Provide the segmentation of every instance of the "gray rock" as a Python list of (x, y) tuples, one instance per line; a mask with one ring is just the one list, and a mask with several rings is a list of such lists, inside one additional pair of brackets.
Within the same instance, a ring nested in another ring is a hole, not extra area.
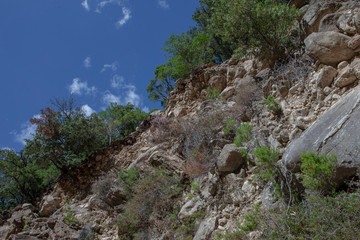
[(329, 65), (335, 65), (343, 61), (351, 59), (355, 54), (355, 53), (352, 49), (348, 47), (348, 43), (351, 38), (341, 33), (335, 32), (329, 31), (331, 32), (323, 32), (313, 33), (308, 36), (305, 40), (306, 51), (309, 56), (319, 61), (324, 64)]
[(305, 14), (302, 19), (302, 24), (305, 29), (307, 34), (309, 34), (313, 32), (317, 32), (320, 24), (320, 22), (323, 18), (325, 16), (328, 14), (333, 13), (338, 9), (339, 5), (331, 0), (312, 0), (309, 5)]
[(60, 206), (61, 202), (61, 198), (55, 196), (49, 195), (48, 195), (43, 198), (39, 214), (42, 217), (47, 217), (54, 213)]
[(355, 35), (355, 36), (351, 38), (351, 39), (348, 43), (348, 47), (354, 50), (358, 48), (360, 45), (360, 35)]
[(236, 147), (235, 144), (227, 144), (229, 145), (225, 145), (220, 154), (217, 160), (217, 165), (218, 169), (221, 174), (234, 172), (235, 171), (242, 165), (245, 163), (245, 159), (242, 156), (239, 151), (239, 148)]
[(340, 70), (340, 71), (337, 77), (336, 77), (334, 85), (337, 87), (344, 87), (349, 85), (353, 83), (354, 83), (357, 78), (354, 71), (352, 67), (348, 66)]
[(343, 13), (342, 13), (337, 22), (337, 26), (341, 31), (346, 33), (349, 34), (355, 34), (357, 31), (356, 27), (353, 20), (354, 16), (354, 9), (351, 9), (347, 11)]
[(193, 239), (194, 240), (206, 240), (210, 239), (211, 235), (216, 228), (217, 228), (218, 222), (218, 217), (211, 217), (213, 218), (208, 218), (203, 220), (199, 226), (199, 227)]
[(360, 58), (356, 58), (355, 61), (354, 59), (350, 65), (351, 68), (353, 69), (354, 73), (358, 80), (360, 80)]
[(300, 169), (301, 160), (300, 155), (301, 153), (310, 151), (325, 154), (334, 154), (337, 156), (338, 166), (336, 181), (339, 183), (348, 177), (354, 175), (360, 163), (360, 146), (359, 148), (360, 136), (359, 120), (360, 118), (360, 87), (357, 87), (343, 99), (330, 108), (325, 114), (303, 133), (301, 137), (292, 142), (286, 150), (283, 156), (282, 160), (285, 166), (290, 170), (297, 173)]
[(204, 204), (204, 202), (203, 201), (196, 198), (193, 198), (184, 204), (179, 213), (178, 216), (180, 220), (184, 219), (184, 218), (192, 216), (194, 213), (203, 208)]
[(326, 88), (324, 87), (330, 86), (334, 79), (337, 74), (337, 70), (334, 68), (330, 66), (325, 66), (320, 70), (316, 80), (316, 85), (321, 88)]
[(339, 30), (336, 26), (336, 24), (340, 16), (340, 14), (334, 13), (330, 14), (328, 14), (321, 19), (320, 24), (318, 30), (319, 32), (323, 32), (332, 31), (338, 32)]
[(225, 88), (227, 83), (226, 78), (227, 77), (221, 76), (216, 75), (216, 76), (211, 77), (209, 81), (209, 84), (211, 89), (215, 89), (219, 91), (223, 91)]

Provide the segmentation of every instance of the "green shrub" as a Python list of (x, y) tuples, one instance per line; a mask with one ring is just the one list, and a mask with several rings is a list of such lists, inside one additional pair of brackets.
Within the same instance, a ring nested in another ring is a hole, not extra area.
[(301, 167), (302, 179), (302, 183), (305, 188), (323, 193), (329, 192), (335, 187), (335, 183), (333, 182), (335, 174), (337, 161), (335, 155), (328, 155), (320, 154), (318, 155), (313, 152), (306, 153), (302, 153), (300, 156), (302, 160)]
[(281, 115), (282, 111), (281, 108), (278, 103), (277, 103), (272, 95), (269, 95), (265, 100), (264, 98), (264, 103), (266, 106), (267, 110), (271, 112), (275, 115)]
[[(258, 1), (260, 0), (235, 0), (231, 1), (225, 0), (214, 1), (210, 0), (201, 0), (199, 8), (193, 17), (199, 24), (203, 28), (207, 31), (212, 41), (212, 45), (216, 53), (221, 52), (221, 53), (233, 51), (241, 56), (250, 53), (258, 56), (270, 58), (273, 56), (280, 58), (285, 57), (287, 53), (294, 49), (294, 45), (293, 38), (291, 29), (294, 25), (294, 21), (301, 15), (300, 11), (294, 7), (290, 7), (282, 1), (270, 0)], [(218, 51), (219, 47), (222, 51)]]
[(183, 190), (183, 186), (179, 184), (179, 181), (177, 177), (168, 175), (163, 171), (158, 169), (144, 171), (141, 175), (135, 170), (129, 171), (120, 178), (129, 183), (128, 183), (130, 195), (128, 201), (124, 207), (125, 211), (120, 215), (117, 222), (119, 239), (133, 239), (137, 236), (141, 236), (145, 234), (152, 221), (156, 221), (160, 231), (166, 228), (170, 219), (169, 215), (176, 207), (174, 201)]
[(225, 122), (226, 120), (226, 125), (224, 130), (224, 134), (227, 135), (231, 133), (231, 132), (235, 130), (236, 129), (234, 129), (237, 122), (236, 119), (226, 119)]
[(308, 239), (331, 240), (343, 239), (350, 240), (355, 240), (360, 239), (360, 191), (353, 193), (341, 193), (335, 196), (309, 196), (305, 201), (292, 205), (289, 210), (283, 209), (280, 213), (268, 212), (264, 218), (264, 238), (276, 240), (279, 239)]
[(70, 225), (68, 226), (75, 225), (79, 224), (79, 220), (75, 217), (74, 213), (75, 212), (71, 210), (69, 206), (68, 208), (65, 208), (66, 213), (67, 212), (64, 218), (64, 220), (65, 224)]
[(236, 132), (236, 136), (234, 140), (234, 144), (238, 147), (242, 147), (244, 143), (245, 143), (251, 140), (251, 132), (253, 128), (253, 126), (247, 123), (242, 123), (239, 128), (237, 128)]
[(208, 100), (214, 100), (218, 98), (220, 94), (220, 91), (216, 89), (212, 89), (208, 88), (207, 90), (208, 94), (209, 95)]
[[(238, 147), (243, 147), (243, 144), (251, 140), (251, 132), (253, 128), (253, 126), (247, 123), (242, 123), (239, 128), (236, 129), (236, 136), (234, 140), (234, 144)], [(241, 155), (245, 158), (247, 158), (247, 153), (244, 149), (240, 149), (240, 151)]]
[(119, 176), (119, 180), (123, 182), (125, 187), (127, 191), (130, 191), (134, 184), (135, 184), (139, 177), (139, 170), (136, 168), (131, 168), (128, 170), (123, 170), (119, 173), (118, 178)]

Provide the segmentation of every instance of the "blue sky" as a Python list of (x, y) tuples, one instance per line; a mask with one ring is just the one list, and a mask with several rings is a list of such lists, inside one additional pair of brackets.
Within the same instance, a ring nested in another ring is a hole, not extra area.
[(194, 25), (191, 16), (198, 5), (197, 0), (0, 0), (0, 110), (0, 148), (12, 148), (18, 151), (23, 148), (23, 139), (31, 136), (35, 128), (29, 124), (29, 119), (38, 114), (41, 109), (51, 105), (50, 100), (57, 97), (66, 98), (72, 93), (78, 105), (83, 107), (87, 112), (103, 110), (112, 100), (122, 104), (130, 102), (143, 109), (161, 108), (159, 104), (147, 100), (146, 86), (154, 76), (154, 67), (165, 62), (164, 55), (161, 49), (171, 33), (178, 34), (187, 30)]

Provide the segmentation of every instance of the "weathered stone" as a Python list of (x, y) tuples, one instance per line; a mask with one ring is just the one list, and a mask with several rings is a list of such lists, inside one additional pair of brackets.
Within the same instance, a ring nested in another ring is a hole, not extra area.
[(328, 14), (321, 19), (318, 30), (320, 32), (334, 31), (337, 32), (340, 30), (336, 27), (336, 24), (340, 16), (340, 14), (336, 13), (330, 13), (332, 14)]
[(307, 34), (314, 33), (312, 32), (317, 32), (320, 24), (321, 19), (328, 14), (333, 13), (338, 9), (339, 5), (329, 0), (318, 0), (314, 1), (310, 1), (310, 3), (305, 14), (302, 19), (302, 24), (305, 29)]
[(254, 60), (248, 60), (244, 62), (243, 65), (243, 66), (245, 70), (248, 75), (253, 75), (255, 74), (256, 66), (256, 61)]
[(357, 31), (356, 27), (353, 20), (354, 14), (354, 13), (353, 9), (351, 9), (347, 11), (342, 13), (339, 18), (336, 25), (340, 30), (340, 31), (344, 32), (348, 34), (355, 34)]
[(235, 87), (231, 86), (230, 86), (228, 87), (227, 87), (223, 90), (219, 96), (221, 99), (226, 100), (235, 95), (236, 94), (236, 90)]
[(360, 57), (356, 58), (351, 62), (350, 67), (352, 68), (354, 73), (358, 80), (360, 80), (360, 58), (358, 58)]
[(317, 33), (313, 33), (308, 36), (305, 40), (306, 51), (308, 55), (324, 64), (329, 65), (335, 65), (342, 61), (348, 60), (352, 58), (355, 54), (353, 50), (347, 46), (351, 38), (343, 34), (335, 32), (319, 32)]
[(357, 79), (354, 71), (352, 67), (348, 66), (341, 70), (340, 71), (338, 75), (335, 80), (334, 85), (337, 87), (344, 87), (349, 85), (355, 82), (356, 78)]
[(173, 110), (174, 116), (175, 118), (179, 118), (185, 115), (186, 115), (187, 111), (187, 108), (185, 107), (180, 106), (178, 107)]
[(208, 218), (203, 220), (200, 224), (198, 229), (193, 239), (194, 240), (206, 240), (210, 239), (212, 232), (217, 228), (218, 222), (218, 217), (211, 217), (213, 218)]
[(226, 77), (222, 76), (220, 76), (216, 75), (216, 76), (211, 77), (209, 81), (209, 84), (211, 89), (215, 89), (221, 92), (221, 90), (222, 92), (224, 88), (225, 90), (226, 84)]
[(48, 195), (44, 197), (42, 202), (40, 212), (39, 210), (39, 215), (43, 217), (47, 217), (54, 213), (60, 206), (61, 200), (61, 198), (55, 196), (49, 195)]
[(18, 234), (14, 236), (11, 238), (14, 240), (39, 240), (39, 238), (23, 234)]
[(349, 94), (345, 98), (338, 102), (327, 111), (325, 112), (323, 116), (309, 127), (302, 135), (302, 136), (291, 143), (286, 150), (282, 160), (285, 166), (290, 170), (294, 172), (299, 171), (301, 162), (300, 155), (303, 152), (311, 151), (313, 152), (327, 154), (334, 154), (337, 156), (338, 166), (336, 181), (339, 183), (348, 177), (354, 175), (360, 163), (359, 154), (360, 156), (360, 150), (358, 145), (360, 141), (360, 130), (358, 127), (358, 121), (360, 118), (360, 87), (357, 87)]
[(348, 47), (354, 50), (358, 48), (360, 45), (360, 35), (357, 35), (353, 37), (349, 40), (348, 45)]
[(339, 63), (337, 67), (338, 70), (340, 70), (344, 68), (350, 64), (346, 61), (343, 61)]
[(244, 164), (245, 160), (239, 151), (239, 148), (236, 147), (235, 144), (227, 144), (229, 145), (225, 145), (220, 154), (217, 160), (217, 165), (219, 172), (223, 174), (226, 173), (230, 173), (236, 171), (240, 166)]
[(194, 198), (184, 204), (180, 211), (178, 215), (179, 219), (184, 219), (184, 218), (192, 216), (194, 213), (203, 208), (204, 204), (205, 203), (201, 200)]
[(115, 181), (114, 181), (104, 199), (106, 203), (110, 205), (111, 206), (116, 206), (126, 201), (127, 196), (126, 193), (125, 189), (118, 183), (118, 180), (117, 180)]
[(315, 73), (316, 79), (316, 85), (321, 88), (326, 88), (324, 87), (330, 86), (334, 79), (337, 74), (337, 70), (334, 68), (330, 66), (324, 66), (316, 75)]
[(234, 78), (234, 79), (239, 78), (243, 78), (246, 73), (246, 69), (245, 71), (244, 67), (241, 66), (237, 68), (236, 71)]

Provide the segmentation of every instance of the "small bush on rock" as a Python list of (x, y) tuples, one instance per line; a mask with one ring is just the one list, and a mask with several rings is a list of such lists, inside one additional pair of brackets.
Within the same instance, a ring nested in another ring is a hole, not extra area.
[(265, 100), (264, 98), (264, 103), (266, 106), (267, 110), (273, 113), (273, 114), (278, 116), (281, 115), (282, 111), (281, 108), (278, 103), (277, 103), (272, 95), (269, 95)]
[(327, 155), (321, 154), (317, 155), (316, 153), (312, 152), (304, 153), (300, 154), (302, 161), (301, 165), (302, 179), (303, 177), (302, 183), (304, 187), (310, 190), (319, 192), (324, 193), (331, 191), (335, 186), (333, 181), (336, 169), (336, 165), (337, 161), (335, 155)]

